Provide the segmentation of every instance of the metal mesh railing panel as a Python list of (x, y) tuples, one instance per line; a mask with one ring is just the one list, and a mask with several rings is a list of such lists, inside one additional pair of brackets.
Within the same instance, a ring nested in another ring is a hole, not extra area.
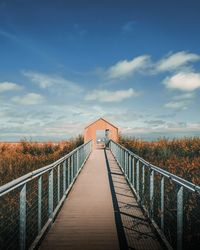
[(76, 149), (56, 162), (50, 165), (32, 172), (13, 181), (1, 187), (0, 188), (0, 249), (29, 249), (39, 234), (45, 230), (53, 219), (55, 217), (57, 209), (61, 206), (61, 199), (64, 200), (66, 191), (69, 190), (69, 186), (73, 183), (80, 167), (83, 166), (83, 163), (87, 158), (92, 150), (91, 141)]
[(13, 190), (2, 197), (0, 197), (0, 205), (1, 203), (0, 210), (0, 249), (18, 249), (20, 248), (19, 235), (19, 198), (20, 188), (16, 188), (18, 189)]
[[(200, 187), (191, 183), (157, 167), (152, 165), (120, 145), (110, 140), (110, 146), (111, 150), (124, 172), (126, 177), (131, 185), (138, 198), (138, 202), (143, 206), (152, 222), (156, 223), (158, 228), (162, 231), (170, 245), (175, 249), (197, 249), (200, 244)], [(127, 161), (127, 156), (128, 154), (129, 161)]]
[(27, 182), (27, 186), (26, 207), (26, 245), (29, 246), (30, 246), (33, 241), (36, 237), (38, 233), (38, 181), (37, 179), (33, 179), (33, 180), (28, 183)]
[(176, 217), (177, 213), (177, 200), (176, 202), (177, 190), (176, 183), (175, 183), (168, 179), (166, 179), (165, 182), (165, 202), (164, 207), (165, 205), (164, 216), (164, 232), (167, 239), (174, 249), (176, 247), (177, 241), (176, 243), (177, 234), (176, 230), (177, 226), (177, 221)]
[(183, 216), (184, 220), (183, 225), (183, 249), (198, 249), (200, 244), (200, 200), (199, 195), (198, 193), (194, 193), (187, 190), (184, 190), (184, 212)]
[(44, 173), (46, 174), (43, 174), (42, 179), (42, 191), (41, 212), (41, 227), (43, 227), (47, 222), (49, 217), (48, 206), (48, 196), (49, 198), (48, 193), (48, 173)]

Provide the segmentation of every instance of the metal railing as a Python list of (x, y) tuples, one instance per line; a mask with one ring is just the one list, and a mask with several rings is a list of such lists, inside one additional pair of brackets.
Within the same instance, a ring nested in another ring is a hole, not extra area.
[(34, 249), (37, 245), (44, 233), (51, 224), (62, 205), (67, 195), (84, 164), (91, 152), (92, 148), (92, 141), (89, 141), (55, 162), (49, 165), (29, 173), (4, 185), (0, 187), (0, 249)]
[(192, 183), (151, 164), (132, 152), (115, 142), (111, 140), (109, 146), (114, 156), (122, 170), (125, 176), (136, 196), (138, 201), (141, 205), (148, 216), (167, 247), (169, 249), (176, 249), (180, 250), (185, 249), (191, 249), (195, 249), (199, 247), (200, 239), (200, 186), (195, 185)]

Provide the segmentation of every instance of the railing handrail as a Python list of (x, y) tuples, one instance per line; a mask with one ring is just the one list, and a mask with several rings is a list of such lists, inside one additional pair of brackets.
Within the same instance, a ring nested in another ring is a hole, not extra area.
[(153, 170), (155, 170), (155, 171), (180, 185), (190, 190), (191, 191), (196, 192), (200, 192), (200, 186), (197, 185), (180, 177), (165, 170), (152, 164), (145, 160), (141, 157), (131, 151), (118, 143), (112, 140), (109, 141), (111, 141), (119, 146), (123, 149), (127, 151), (130, 154), (136, 158), (142, 163), (144, 163), (146, 167), (148, 167)]
[(70, 152), (64, 156), (52, 163), (48, 165), (35, 170), (28, 173), (22, 176), (7, 183), (1, 186), (0, 187), (0, 197), (14, 189), (18, 187), (23, 185), (23, 184), (28, 182), (32, 180), (32, 179), (44, 174), (46, 172), (47, 172), (63, 162), (65, 160), (75, 153), (78, 150), (86, 145), (91, 142), (91, 140), (81, 145)]

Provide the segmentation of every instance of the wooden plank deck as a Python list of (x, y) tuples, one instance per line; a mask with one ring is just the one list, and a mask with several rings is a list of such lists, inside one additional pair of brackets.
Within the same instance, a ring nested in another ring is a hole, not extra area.
[[(143, 214), (115, 159), (110, 151), (106, 149), (107, 161), (107, 165), (105, 155), (103, 149), (95, 149), (91, 154), (75, 183), (54, 223), (44, 239), (39, 249), (47, 249), (94, 250), (117, 250), (122, 249), (153, 250), (160, 250), (164, 248), (158, 240), (155, 232), (150, 225), (148, 220)], [(120, 215), (121, 227), (121, 231), (127, 244), (121, 244), (122, 239), (119, 228), (120, 224), (116, 218), (116, 214)]]
[(42, 243), (39, 249), (52, 249), (88, 250), (119, 250), (119, 246), (113, 206), (109, 183), (104, 153), (104, 150), (98, 149), (100, 150), (94, 150), (91, 154), (73, 187), (54, 223)]

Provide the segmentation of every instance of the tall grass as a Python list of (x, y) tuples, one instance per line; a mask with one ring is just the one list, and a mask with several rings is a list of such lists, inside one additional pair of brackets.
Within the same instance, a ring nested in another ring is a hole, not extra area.
[(68, 141), (64, 141), (57, 143), (52, 142), (48, 142), (42, 143), (29, 141), (25, 139), (18, 143), (0, 143), (0, 186), (27, 173), (36, 169), (40, 168), (53, 162), (71, 151), (75, 148), (79, 146), (83, 143), (83, 136), (79, 136), (76, 138)]
[(120, 143), (127, 148), (143, 158), (153, 164), (179, 176), (200, 186), (200, 138), (198, 137), (175, 139), (170, 140), (166, 138), (160, 139), (156, 141), (151, 142), (142, 140), (135, 138), (127, 138), (120, 136)]

